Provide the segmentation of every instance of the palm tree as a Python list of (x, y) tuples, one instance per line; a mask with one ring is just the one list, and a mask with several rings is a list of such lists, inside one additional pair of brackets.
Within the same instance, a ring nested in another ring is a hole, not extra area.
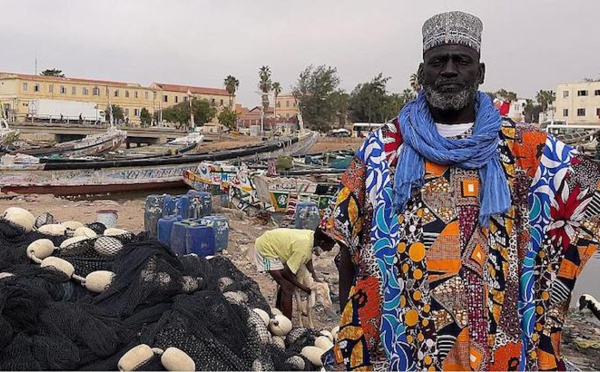
[(233, 98), (239, 86), (239, 82), (238, 79), (231, 75), (228, 75), (224, 80), (224, 84), (225, 88), (229, 94), (230, 96), (229, 103), (229, 107), (231, 111), (233, 103)]
[(549, 106), (555, 101), (556, 97), (555, 92), (551, 91), (539, 90), (536, 95), (536, 100), (539, 104), (540, 105), (543, 112), (547, 111)]
[(277, 120), (276, 111), (277, 103), (277, 99), (282, 90), (281, 86), (279, 82), (273, 82), (272, 87), (272, 88), (274, 95), (274, 113), (275, 121)]
[(262, 94), (263, 118), (264, 114), (268, 112), (269, 104), (269, 97), (268, 95), (272, 88), (271, 71), (269, 66), (262, 66), (259, 70), (259, 89)]
[(420, 91), (421, 87), (420, 83), (418, 79), (418, 75), (416, 73), (412, 73), (410, 77), (410, 85), (414, 92), (417, 93)]

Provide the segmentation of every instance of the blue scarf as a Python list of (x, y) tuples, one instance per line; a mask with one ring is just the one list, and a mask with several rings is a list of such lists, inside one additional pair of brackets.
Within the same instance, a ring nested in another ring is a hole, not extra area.
[(486, 93), (478, 92), (477, 101), (477, 112), (472, 136), (462, 139), (448, 139), (439, 135), (429, 110), (425, 94), (421, 91), (416, 100), (405, 105), (399, 114), (399, 125), (403, 140), (403, 144), (396, 170), (394, 185), (394, 207), (398, 213), (403, 213), (413, 189), (420, 189), (424, 183), (425, 170), (424, 159), (437, 164), (455, 166), (465, 169), (478, 169), (481, 181), (479, 223), (488, 228), (491, 215), (507, 212), (511, 203), (511, 199), (507, 180), (499, 160), (498, 133), (501, 128), (501, 117)]

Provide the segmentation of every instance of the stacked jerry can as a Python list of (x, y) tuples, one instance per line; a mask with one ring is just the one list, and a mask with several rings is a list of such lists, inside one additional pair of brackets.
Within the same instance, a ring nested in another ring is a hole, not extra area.
[(229, 231), (229, 227), (226, 217), (212, 215), (212, 197), (210, 193), (191, 190), (187, 193), (179, 195), (149, 195), (146, 200), (146, 205), (144, 215), (145, 230), (162, 243), (170, 246), (174, 253), (181, 255), (194, 253), (204, 257), (213, 255), (217, 252), (227, 248)]

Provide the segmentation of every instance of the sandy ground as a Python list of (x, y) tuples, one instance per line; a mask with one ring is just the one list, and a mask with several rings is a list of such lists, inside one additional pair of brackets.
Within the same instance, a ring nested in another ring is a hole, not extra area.
[[(56, 198), (50, 195), (8, 195), (0, 194), (0, 213), (10, 206), (18, 206), (29, 210), (35, 215), (45, 212), (51, 212), (58, 221), (76, 220), (84, 223), (96, 221), (96, 211), (107, 209), (117, 210), (118, 215), (117, 227), (134, 232), (141, 232), (144, 228), (143, 224), (144, 198), (138, 198), (123, 202), (118, 202), (111, 200), (79, 201)], [(274, 304), (275, 284), (267, 274), (257, 273), (252, 258), (254, 240), (263, 232), (274, 227), (270, 223), (257, 219), (250, 218), (237, 211), (221, 210), (229, 220), (230, 226), (229, 247), (223, 254), (230, 258), (240, 270), (257, 282), (269, 303)], [(562, 354), (582, 370), (600, 370), (600, 323), (592, 319), (590, 315), (572, 309), (565, 324)], [(330, 285), (335, 311), (339, 315), (337, 280), (337, 272), (333, 263), (333, 258), (336, 252), (329, 252), (314, 259), (315, 268), (319, 276), (325, 279)], [(326, 315), (321, 307), (314, 310), (315, 329), (331, 329), (336, 325), (340, 315), (332, 317)], [(298, 324), (297, 315), (293, 323)]]

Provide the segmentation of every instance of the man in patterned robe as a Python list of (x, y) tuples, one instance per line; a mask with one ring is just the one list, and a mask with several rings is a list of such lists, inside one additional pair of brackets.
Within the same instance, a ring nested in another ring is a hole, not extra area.
[[(560, 354), (561, 331), (577, 276), (597, 248), (600, 232), (600, 166), (551, 136), (500, 117), (485, 94), (477, 91), (484, 78), (485, 66), (480, 60), (481, 21), (468, 13), (452, 12), (434, 16), (423, 25), (423, 59), (418, 75), (423, 88), (417, 100), (403, 109), (398, 119), (367, 137), (342, 178), (338, 194), (320, 226), (340, 243), (340, 294), (343, 306), (336, 346), (323, 357), (325, 363), (350, 370), (388, 369), (393, 370), (563, 370), (567, 367)], [(480, 144), (493, 136), (493, 150)]]

